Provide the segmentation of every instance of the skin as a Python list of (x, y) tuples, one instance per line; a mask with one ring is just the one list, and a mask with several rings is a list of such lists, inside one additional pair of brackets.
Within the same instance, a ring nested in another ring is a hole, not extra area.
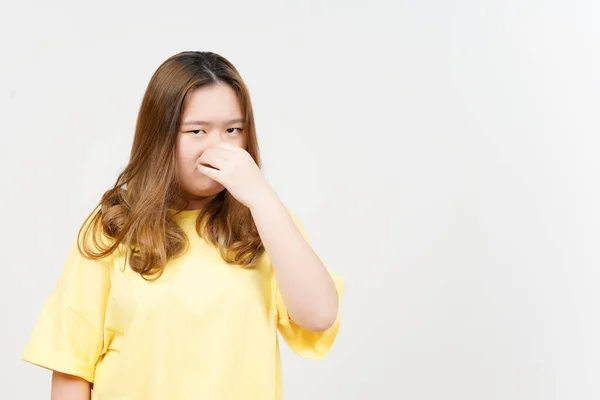
[[(218, 84), (196, 89), (192, 94), (183, 114), (181, 127), (177, 140), (177, 168), (184, 200), (189, 202), (187, 209), (199, 209), (226, 188), (238, 201), (249, 208), (273, 267), (282, 297), (292, 320), (299, 326), (312, 331), (322, 331), (328, 329), (335, 321), (338, 309), (338, 298), (334, 284), (324, 265), (299, 231), (285, 206), (268, 183), (257, 165), (245, 149), (247, 141), (246, 134), (243, 130), (242, 113), (236, 93), (227, 84)], [(54, 372), (52, 382), (52, 400), (90, 400), (90, 383), (80, 378)]]
[(91, 396), (91, 384), (84, 379), (54, 371), (52, 376), (51, 391), (51, 400), (89, 400)]
[(242, 149), (246, 147), (246, 135), (243, 131), (243, 116), (236, 93), (228, 85), (220, 84), (197, 89), (191, 94), (187, 105), (183, 113), (181, 127), (178, 134), (176, 147), (177, 155), (177, 171), (180, 178), (180, 185), (184, 199), (190, 202), (187, 209), (199, 209), (226, 188), (221, 183), (201, 173), (198, 168), (201, 162), (201, 156), (209, 149), (219, 144), (226, 143)]
[[(333, 324), (337, 315), (338, 305), (337, 293), (333, 282), (325, 267), (296, 226), (285, 206), (278, 197), (250, 155), (245, 149), (245, 138), (234, 138), (227, 135), (227, 121), (241, 117), (241, 112), (235, 92), (228, 85), (220, 84), (196, 90), (184, 115), (183, 123), (185, 127), (180, 134), (178, 149), (180, 171), (184, 180), (182, 187), (188, 188), (190, 197), (197, 201), (200, 207), (205, 196), (216, 195), (221, 188), (225, 188), (239, 201), (250, 209), (262, 241), (273, 266), (283, 300), (293, 321), (300, 326), (311, 331), (324, 331)], [(189, 120), (211, 121), (208, 125), (185, 125)], [(193, 168), (204, 176), (198, 177), (193, 173), (183, 174)]]

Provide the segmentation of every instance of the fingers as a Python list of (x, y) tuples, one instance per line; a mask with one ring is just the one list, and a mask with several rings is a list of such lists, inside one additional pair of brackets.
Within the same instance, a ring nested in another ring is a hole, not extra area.
[(221, 170), (225, 163), (237, 157), (239, 153), (246, 151), (241, 148), (226, 142), (222, 142), (205, 150), (199, 159), (200, 163), (204, 164), (208, 164), (213, 167)]
[(223, 184), (222, 179), (222, 172), (216, 169), (203, 165), (199, 165), (198, 167), (198, 171), (203, 174), (209, 178), (222, 184)]
[(199, 157), (198, 161), (200, 164), (207, 165), (213, 168), (221, 170), (227, 161), (226, 154), (213, 147), (213, 148), (208, 149)]

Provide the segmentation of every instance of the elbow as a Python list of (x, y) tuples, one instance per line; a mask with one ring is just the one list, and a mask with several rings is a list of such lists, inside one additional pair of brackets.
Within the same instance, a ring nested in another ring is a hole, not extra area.
[(313, 323), (311, 327), (308, 329), (314, 332), (321, 332), (325, 331), (329, 329), (334, 325), (335, 319), (331, 320), (327, 320), (323, 319), (325, 320), (320, 320)]
[(334, 324), (337, 318), (337, 308), (333, 308), (335, 309), (321, 311), (321, 312), (314, 313), (312, 317), (304, 324), (304, 328), (313, 332), (322, 332), (327, 330), (331, 328)]
[(338, 296), (333, 296), (332, 298), (327, 300), (315, 299), (311, 302), (306, 302), (302, 303), (302, 307), (298, 309), (288, 309), (288, 314), (291, 320), (297, 325), (306, 330), (314, 332), (322, 332), (331, 328), (335, 323), (338, 317), (339, 305)]

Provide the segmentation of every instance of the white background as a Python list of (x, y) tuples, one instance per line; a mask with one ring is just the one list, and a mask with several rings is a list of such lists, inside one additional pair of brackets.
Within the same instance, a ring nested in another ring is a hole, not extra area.
[(49, 399), (49, 372), (19, 360), (40, 307), (54, 285), (71, 242), (81, 222), (126, 164), (140, 101), (152, 73), (167, 57), (184, 50), (209, 50), (222, 54), (237, 66), (251, 91), (267, 178), (307, 228), (323, 261), (346, 278), (347, 290), (342, 303), (342, 327), (332, 352), (321, 362), (308, 361), (283, 350), (286, 399), (535, 400), (600, 399), (599, 291), (600, 161), (599, 152), (600, 24), (598, 1), (422, 1), (255, 2), (116, 2), (91, 6), (86, 2), (3, 2), (0, 11), (0, 163), (2, 224), (0, 298), (0, 399)]

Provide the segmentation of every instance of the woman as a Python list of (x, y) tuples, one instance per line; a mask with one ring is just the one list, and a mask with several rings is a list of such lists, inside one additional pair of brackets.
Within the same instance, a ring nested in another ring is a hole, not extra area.
[(295, 353), (318, 360), (328, 352), (339, 329), (339, 298), (343, 291), (343, 279), (326, 269), (310, 246), (305, 231), (294, 215), (287, 210), (261, 173), (253, 114), (248, 91), (235, 67), (223, 57), (209, 52), (184, 52), (168, 58), (152, 76), (140, 109), (129, 163), (81, 227), (65, 263), (59, 282), (45, 303), (23, 355), (23, 360), (53, 370), (52, 399), (142, 400), (215, 399), (282, 399), (281, 370), (277, 330)]

